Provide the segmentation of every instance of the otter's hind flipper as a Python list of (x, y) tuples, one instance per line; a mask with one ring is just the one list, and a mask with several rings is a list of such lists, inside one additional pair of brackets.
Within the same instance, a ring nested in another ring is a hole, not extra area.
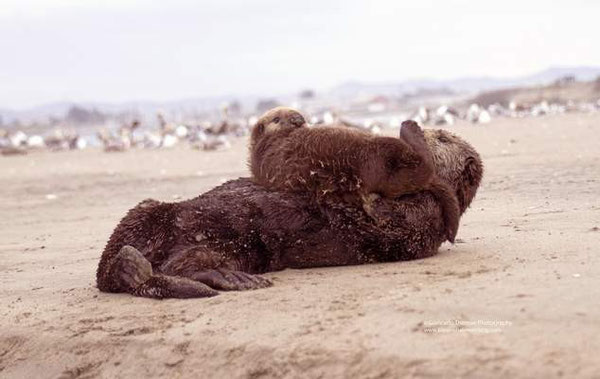
[(235, 291), (259, 289), (268, 287), (272, 285), (271, 281), (258, 275), (251, 274), (241, 271), (232, 269), (232, 267), (239, 267), (234, 259), (230, 261), (224, 260), (223, 253), (216, 251), (208, 246), (200, 244), (187, 249), (181, 249), (175, 253), (156, 270), (167, 276), (186, 278), (206, 285), (216, 290)]
[(424, 132), (414, 120), (407, 120), (401, 123), (400, 138), (410, 146), (413, 150), (416, 153), (421, 157), (422, 161), (421, 170), (423, 171), (423, 175), (431, 176), (435, 171), (435, 167), (433, 161), (433, 156), (425, 138)]
[(181, 277), (161, 275), (154, 275), (135, 289), (132, 294), (137, 296), (161, 299), (166, 298), (193, 298), (210, 297), (218, 295), (218, 292), (202, 283)]
[(197, 272), (190, 276), (191, 279), (205, 284), (215, 289), (227, 291), (234, 291), (251, 290), (269, 287), (272, 286), (272, 282), (269, 280), (258, 275), (250, 274), (240, 271), (236, 271), (225, 269), (213, 269), (200, 272)]
[(136, 296), (160, 299), (165, 298), (194, 298), (215, 296), (219, 293), (202, 283), (197, 282), (187, 278), (165, 275), (155, 274), (150, 263), (138, 250), (131, 246), (124, 246), (120, 250), (111, 263), (109, 269), (111, 274), (115, 279), (119, 286), (121, 291), (129, 293)]

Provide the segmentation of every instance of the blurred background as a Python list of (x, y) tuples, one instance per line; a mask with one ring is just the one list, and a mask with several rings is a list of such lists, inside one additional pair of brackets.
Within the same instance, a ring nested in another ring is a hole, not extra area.
[(373, 131), (398, 126), (403, 119), (413, 118), (425, 125), (453, 125), (460, 122), (485, 123), (496, 117), (524, 117), (567, 112), (596, 112), (600, 107), (600, 50), (598, 46), (600, 2), (590, 0), (526, 1), (344, 1), (332, 0), (308, 1), (243, 0), (154, 2), (131, 0), (3, 0), (0, 10), (0, 147), (8, 154), (40, 148), (57, 150), (102, 146), (108, 151), (119, 151), (133, 147), (160, 148), (186, 143), (204, 150), (228, 146), (228, 137), (245, 135), (258, 115), (278, 104), (301, 108), (314, 124), (340, 123)]

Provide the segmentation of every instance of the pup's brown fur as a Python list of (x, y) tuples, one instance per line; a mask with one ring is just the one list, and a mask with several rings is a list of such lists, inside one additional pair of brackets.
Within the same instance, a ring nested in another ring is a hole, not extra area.
[[(115, 229), (102, 255), (97, 272), (97, 286), (103, 292), (124, 292), (139, 296), (158, 298), (173, 297), (200, 297), (217, 295), (216, 289), (235, 290), (258, 288), (270, 285), (269, 281), (254, 274), (283, 269), (358, 264), (416, 259), (434, 255), (446, 236), (440, 203), (430, 192), (424, 191), (398, 198), (380, 198), (373, 202), (374, 211), (390, 219), (389, 223), (378, 225), (362, 209), (345, 202), (331, 203), (323, 207), (316, 207), (310, 196), (296, 193), (269, 191), (245, 177), (229, 182), (193, 199), (176, 203), (164, 203), (147, 199), (128, 212)], [(483, 167), (479, 155), (467, 142), (445, 131), (427, 131), (425, 138), (432, 151), (436, 172), (460, 199), (460, 213), (464, 212), (474, 198), (483, 174)]]
[(353, 129), (333, 127), (317, 128), (307, 128), (304, 118), (295, 109), (279, 107), (269, 111), (259, 119), (253, 130), (250, 145), (250, 169), (256, 182), (269, 189), (312, 193), (319, 199), (336, 197), (365, 206), (366, 211), (370, 209), (370, 194), (379, 194), (386, 197), (396, 197), (421, 190), (429, 190), (442, 202), (447, 226), (448, 239), (453, 242), (458, 228), (459, 214), (457, 200), (448, 186), (435, 178), (433, 161), (422, 131), (414, 121), (403, 122), (400, 138), (374, 136), (368, 133)]
[[(250, 145), (250, 169), (257, 183), (274, 190), (285, 190), (301, 192), (316, 192), (317, 196), (329, 193), (351, 193), (364, 196), (375, 192), (387, 197), (394, 197), (420, 189), (430, 181), (433, 173), (433, 165), (423, 137), (421, 142), (411, 145), (400, 139), (388, 137), (378, 137), (361, 131), (338, 127), (307, 128), (304, 119), (293, 109), (280, 107), (269, 111), (259, 119), (253, 130)], [(412, 134), (421, 132), (417, 125), (418, 132), (414, 130), (404, 132), (410, 139), (417, 140)]]

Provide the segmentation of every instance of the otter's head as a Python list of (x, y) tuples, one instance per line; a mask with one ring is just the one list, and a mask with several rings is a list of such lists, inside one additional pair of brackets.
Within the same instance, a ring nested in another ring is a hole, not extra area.
[(431, 155), (425, 142), (421, 129), (416, 125), (416, 129), (410, 126), (408, 131), (403, 132), (408, 138), (400, 139), (389, 137), (375, 137), (372, 141), (372, 145), (361, 171), (361, 177), (365, 182), (365, 189), (369, 192), (375, 192), (387, 197), (395, 197), (422, 189), (431, 181), (434, 171)]
[(461, 213), (465, 211), (472, 201), (475, 196), (483, 176), (483, 166), (482, 161), (479, 155), (471, 145), (461, 138), (445, 130), (437, 130), (429, 129), (424, 132), (425, 139), (432, 154), (433, 162), (438, 177), (448, 183), (456, 192), (459, 202)]
[(302, 127), (307, 125), (306, 120), (300, 112), (294, 109), (286, 107), (277, 107), (268, 111), (259, 118), (252, 130), (251, 141), (255, 143), (259, 139), (268, 134), (282, 130), (291, 130)]

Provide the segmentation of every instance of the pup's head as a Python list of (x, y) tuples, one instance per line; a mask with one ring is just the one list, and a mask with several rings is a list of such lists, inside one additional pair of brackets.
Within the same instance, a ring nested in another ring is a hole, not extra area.
[(251, 138), (254, 143), (260, 138), (267, 134), (282, 130), (287, 130), (299, 128), (307, 125), (306, 120), (300, 112), (292, 108), (284, 107), (277, 107), (268, 111), (260, 117), (253, 128)]

